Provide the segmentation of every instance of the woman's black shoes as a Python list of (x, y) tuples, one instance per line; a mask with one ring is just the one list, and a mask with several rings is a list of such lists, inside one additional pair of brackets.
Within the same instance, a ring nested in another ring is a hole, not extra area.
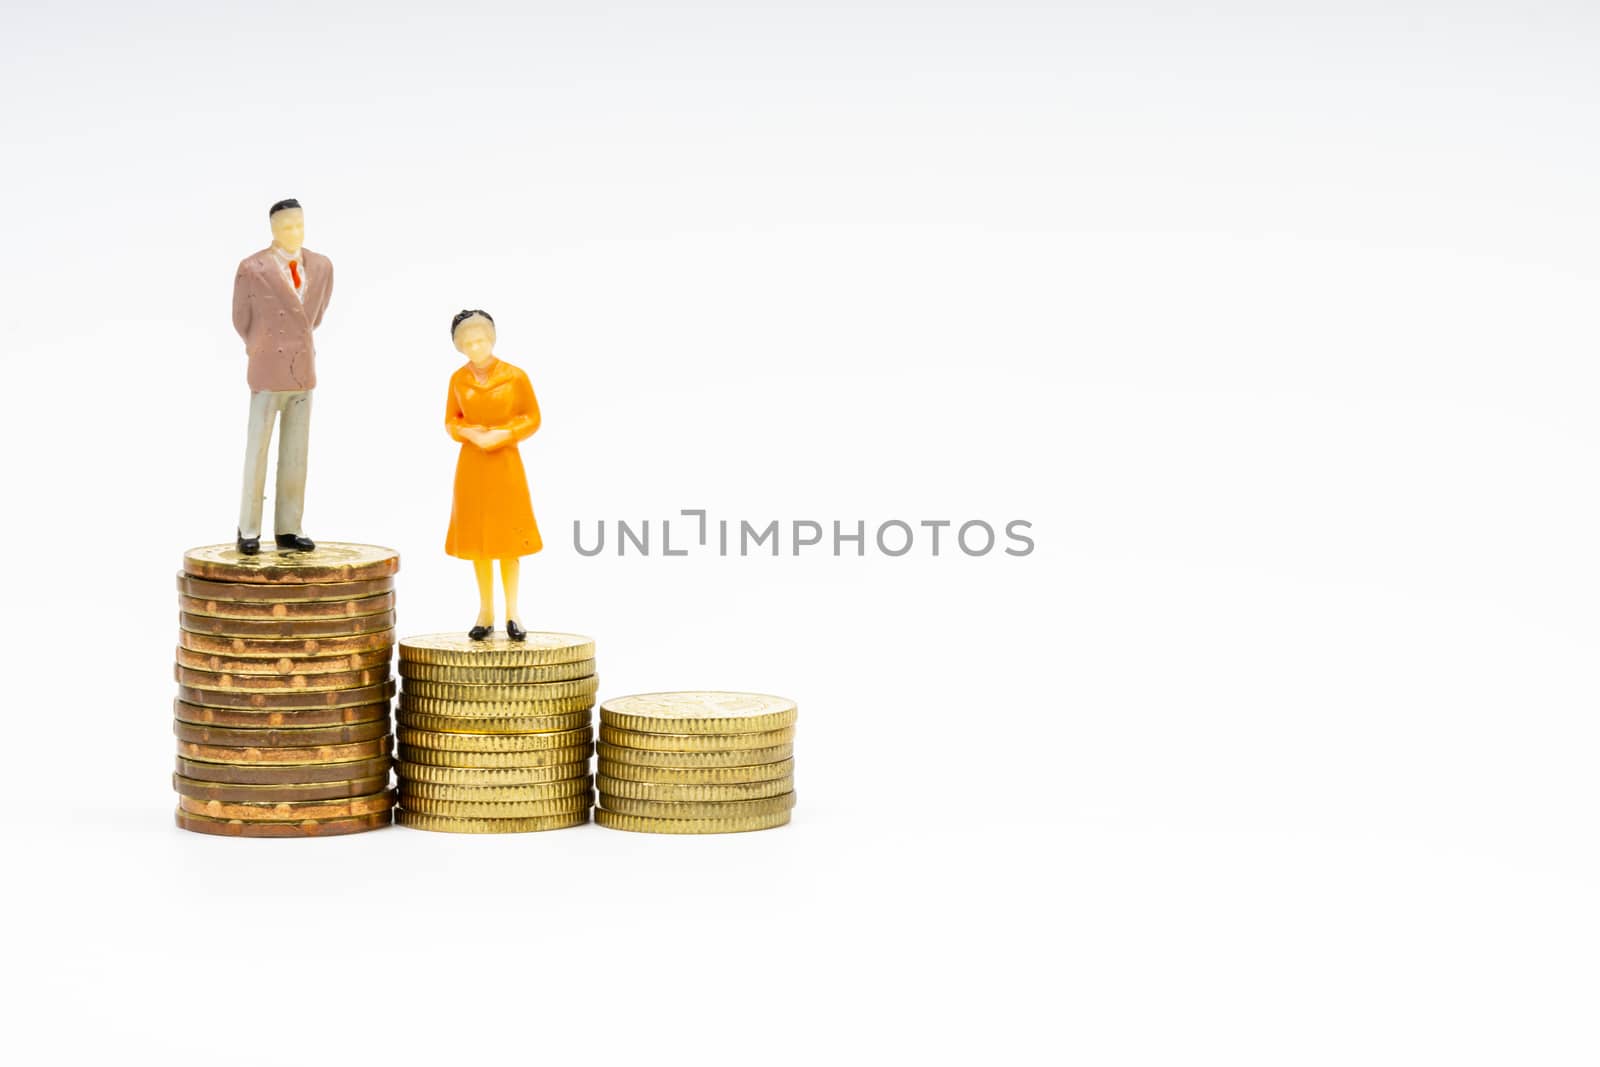
[[(522, 641), (526, 639), (527, 632), (516, 620), (508, 619), (506, 625), (507, 636), (514, 641)], [(479, 624), (473, 627), (468, 633), (469, 638), (475, 641), (482, 641), (490, 637), (493, 632), (493, 627)]]

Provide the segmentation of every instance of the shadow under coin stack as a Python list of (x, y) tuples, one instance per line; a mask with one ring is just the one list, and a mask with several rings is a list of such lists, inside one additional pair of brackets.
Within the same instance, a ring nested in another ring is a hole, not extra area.
[(400, 559), (391, 548), (325, 542), (312, 551), (242, 555), (230, 544), (189, 550), (178, 578), (181, 615), (176, 671), (179, 688), (174, 711), (178, 755), (174, 786), (180, 797), (175, 819), (181, 828), (202, 833), (249, 837), (325, 836), (360, 832), (388, 825), (392, 819), (390, 702), (395, 690), (390, 674), (395, 622), (393, 581)]
[(770, 695), (730, 692), (668, 692), (612, 698), (601, 703), (597, 823), (610, 828), (638, 832), (674, 834), (717, 834), (767, 829), (787, 824), (795, 803), (793, 745), (798, 708), (793, 701)]
[(399, 756), (400, 824), (418, 829), (460, 833), (521, 833), (565, 828), (588, 823), (594, 789), (589, 760), (594, 750), (592, 715), (597, 684), (593, 641), (588, 636), (530, 631), (522, 642), (500, 636), (476, 642), (461, 634), (433, 634), (400, 640)]

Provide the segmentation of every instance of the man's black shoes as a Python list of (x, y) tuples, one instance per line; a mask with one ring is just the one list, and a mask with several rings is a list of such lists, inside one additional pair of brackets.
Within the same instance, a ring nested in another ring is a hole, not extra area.
[(281, 550), (308, 552), (313, 551), (316, 547), (313, 541), (299, 534), (277, 534), (276, 539), (277, 547)]
[(259, 537), (253, 537), (247, 538), (236, 532), (237, 542), (237, 549), (241, 554), (252, 556), (258, 554), (260, 549)]

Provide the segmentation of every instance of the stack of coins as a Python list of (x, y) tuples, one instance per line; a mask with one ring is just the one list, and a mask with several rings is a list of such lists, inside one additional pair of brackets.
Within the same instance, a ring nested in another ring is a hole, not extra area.
[(177, 736), (177, 826), (195, 832), (244, 837), (329, 836), (388, 826), (392, 817), (390, 702), (395, 690), (390, 674), (395, 622), (393, 581), (400, 559), (391, 548), (325, 542), (309, 553), (265, 551), (249, 557), (227, 544), (189, 550), (178, 578), (180, 617), (174, 732)]
[(597, 684), (593, 640), (567, 633), (529, 632), (523, 642), (500, 637), (475, 642), (462, 634), (433, 634), (400, 640), (399, 758), (400, 825), (426, 830), (461, 833), (521, 833), (565, 828), (587, 823), (594, 799), (589, 760), (593, 752), (592, 712)]
[(639, 832), (678, 834), (728, 833), (767, 829), (787, 824), (795, 803), (793, 745), (798, 706), (791, 700), (763, 694), (728, 692), (671, 692), (626, 696), (601, 702), (597, 823), (610, 828)]

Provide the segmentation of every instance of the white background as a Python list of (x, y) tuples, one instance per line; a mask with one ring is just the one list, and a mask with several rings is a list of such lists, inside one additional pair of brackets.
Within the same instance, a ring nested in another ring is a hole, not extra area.
[[(1584, 3), (1222, 3), (1216, 4), (10, 4), (0, 18), (6, 494), (6, 1044), (25, 1062), (1069, 1062), (1091, 1064), (1595, 1063), (1597, 552), (1595, 311), (1600, 17)], [(522, 449), (548, 549), (524, 564), (526, 624), (596, 637), (604, 696), (664, 688), (754, 688), (799, 700), (799, 809), (786, 830), (685, 840), (586, 829), (497, 839), (392, 831), (324, 841), (230, 841), (183, 834), (171, 825), (173, 577), (185, 547), (232, 538), (247, 401), (243, 353), (227, 316), (234, 264), (268, 242), (266, 206), (288, 195), (306, 204), (308, 245), (336, 262), (312, 424), (308, 534), (399, 548), (401, 633), (465, 628), (475, 607), (469, 566), (442, 554), (455, 449), (441, 428), (452, 312), (481, 305), (501, 321), (499, 354), (531, 373), (545, 425)], [(572, 521), (663, 519), (693, 506), (732, 520), (1029, 519), (1038, 547), (1030, 557), (580, 558)]]

